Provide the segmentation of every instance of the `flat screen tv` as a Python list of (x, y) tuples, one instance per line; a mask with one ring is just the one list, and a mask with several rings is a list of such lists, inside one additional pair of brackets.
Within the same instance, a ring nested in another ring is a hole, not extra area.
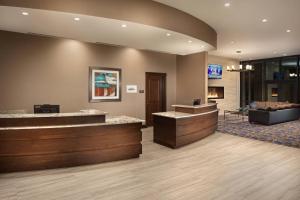
[(209, 64), (208, 67), (208, 78), (211, 79), (222, 79), (222, 65), (216, 64)]

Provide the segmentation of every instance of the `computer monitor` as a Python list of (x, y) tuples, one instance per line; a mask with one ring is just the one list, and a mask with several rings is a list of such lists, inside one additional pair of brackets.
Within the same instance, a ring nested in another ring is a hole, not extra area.
[(193, 102), (193, 106), (196, 106), (201, 104), (201, 99), (200, 98), (198, 99), (194, 99)]
[(42, 105), (34, 105), (34, 113), (59, 113), (60, 111), (60, 107), (59, 105), (55, 105), (46, 104)]

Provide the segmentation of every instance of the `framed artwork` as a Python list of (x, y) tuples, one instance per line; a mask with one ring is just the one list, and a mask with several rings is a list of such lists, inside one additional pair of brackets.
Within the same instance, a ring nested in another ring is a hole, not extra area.
[(102, 102), (117, 101), (121, 101), (121, 69), (114, 68), (96, 67), (90, 67), (89, 72), (89, 101), (92, 102)]

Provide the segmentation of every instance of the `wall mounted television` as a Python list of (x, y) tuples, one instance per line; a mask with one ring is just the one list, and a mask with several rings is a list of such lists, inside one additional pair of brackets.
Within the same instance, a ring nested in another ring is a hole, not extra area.
[(211, 79), (222, 79), (222, 73), (223, 69), (222, 65), (216, 64), (209, 64), (208, 67), (208, 78)]

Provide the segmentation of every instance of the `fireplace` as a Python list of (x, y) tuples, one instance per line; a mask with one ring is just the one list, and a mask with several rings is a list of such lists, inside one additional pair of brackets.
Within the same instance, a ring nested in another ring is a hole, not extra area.
[(224, 99), (224, 87), (208, 87), (208, 99)]
[(270, 96), (274, 97), (278, 97), (278, 88), (272, 88), (271, 93), (272, 91), (272, 95)]

